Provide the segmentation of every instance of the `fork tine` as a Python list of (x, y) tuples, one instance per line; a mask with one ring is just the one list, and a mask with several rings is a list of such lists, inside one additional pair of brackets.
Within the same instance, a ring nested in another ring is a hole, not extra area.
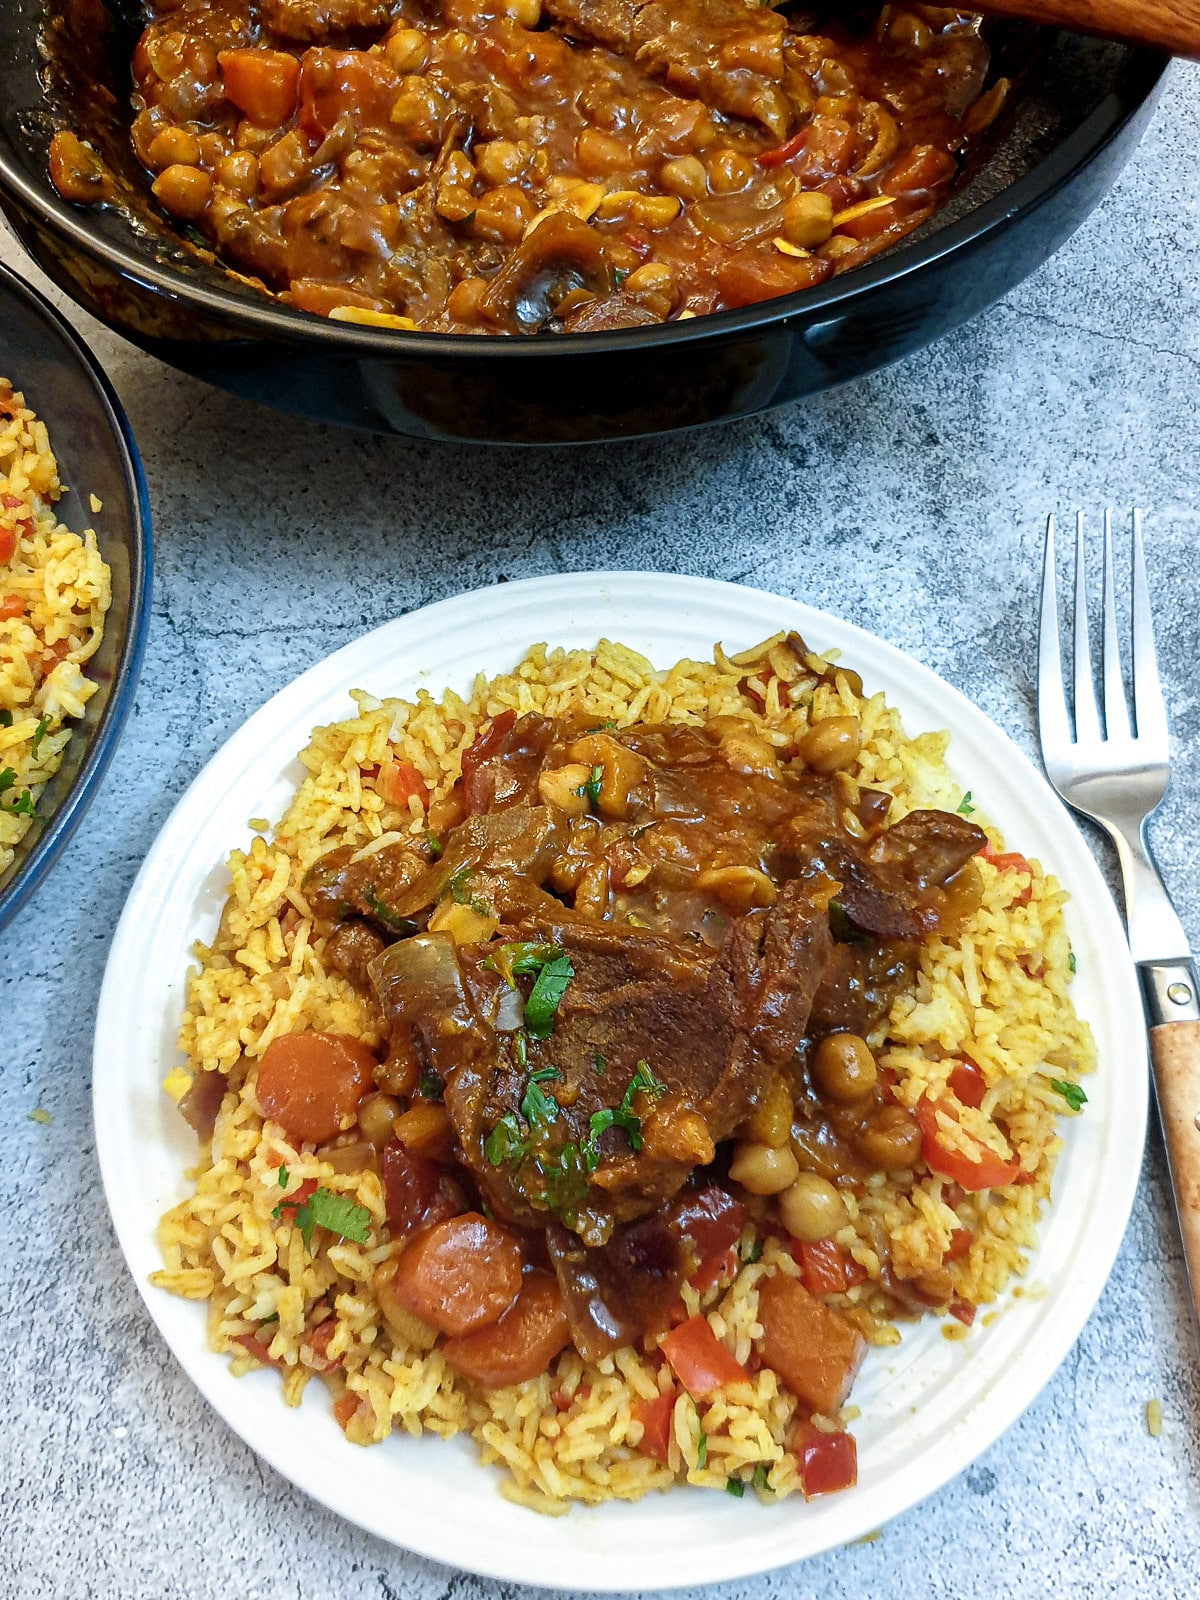
[(1044, 554), (1038, 650), (1038, 686), (1037, 705), (1040, 743), (1044, 751), (1064, 749), (1070, 740), (1067, 708), (1063, 684), (1055, 577), (1055, 519), (1051, 514), (1047, 520)]
[(1161, 760), (1166, 760), (1169, 746), (1167, 719), (1157, 664), (1152, 617), (1149, 599), (1142, 532), (1142, 512), (1135, 508), (1133, 516), (1132, 632), (1134, 711), (1138, 739), (1158, 748)]
[(1093, 680), (1088, 630), (1083, 513), (1078, 512), (1076, 526), (1076, 553), (1073, 650), (1074, 713), (1077, 742), (1099, 742), (1101, 737), (1099, 715)]
[(1105, 732), (1108, 739), (1128, 740), (1131, 736), (1131, 728), (1122, 675), (1117, 627), (1112, 545), (1112, 509), (1106, 509), (1104, 514), (1103, 575), (1103, 695)]

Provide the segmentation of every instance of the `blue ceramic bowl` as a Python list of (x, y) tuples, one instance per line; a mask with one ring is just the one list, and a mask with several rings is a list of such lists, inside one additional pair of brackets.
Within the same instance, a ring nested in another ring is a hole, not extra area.
[[(64, 482), (71, 486), (56, 505), (61, 519), (74, 530), (95, 526), (99, 548), (112, 573), (112, 599), (102, 643), (86, 670), (99, 686), (67, 747), (63, 764), (45, 789), (39, 808), (46, 820), (27, 831), (7, 872), (0, 873), (0, 930), (8, 922), (47, 873), (79, 823), (107, 768), (131, 705), (141, 660), (149, 610), (151, 537), (147, 490), (136, 448), (120, 405), (104, 374), (79, 337), (39, 294), (0, 266), (0, 373), (11, 379), (47, 426)], [(93, 494), (103, 502), (103, 512), (93, 515), (87, 500)]]

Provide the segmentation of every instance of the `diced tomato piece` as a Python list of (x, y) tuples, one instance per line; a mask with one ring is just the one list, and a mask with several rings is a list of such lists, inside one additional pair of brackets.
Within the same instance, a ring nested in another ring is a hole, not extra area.
[(7, 528), (0, 528), (0, 562), (10, 562), (15, 552), (17, 538), (15, 529)]
[(693, 1398), (704, 1398), (731, 1384), (749, 1381), (746, 1370), (718, 1339), (704, 1316), (694, 1316), (667, 1334), (661, 1343), (661, 1349), (677, 1378)]
[(912, 193), (931, 189), (946, 181), (954, 173), (956, 165), (953, 157), (947, 152), (928, 145), (918, 145), (898, 157), (882, 181), (881, 188), (892, 194)]
[(296, 110), (300, 78), (300, 64), (296, 58), (285, 52), (255, 47), (218, 52), (218, 60), (222, 73), (225, 96), (256, 125), (263, 128), (274, 128), (288, 122)]
[(763, 1359), (801, 1401), (815, 1411), (832, 1415), (845, 1402), (866, 1352), (866, 1340), (847, 1319), (812, 1296), (799, 1281), (778, 1271), (760, 1283), (758, 1317), (763, 1329), (761, 1351)]
[(854, 128), (845, 120), (835, 117), (826, 117), (810, 127), (805, 146), (805, 158), (799, 170), (806, 175), (825, 177), (843, 175), (848, 172), (853, 158), (857, 136)]
[(757, 164), (765, 168), (772, 168), (781, 166), (792, 160), (804, 149), (809, 130), (807, 126), (794, 133), (789, 139), (778, 145), (761, 152), (756, 158)]
[(407, 808), (410, 798), (417, 797), (424, 807), (428, 794), (428, 786), (418, 769), (410, 762), (388, 760), (381, 765), (374, 781), (376, 792), (388, 803), (401, 808)]
[(270, 1353), (269, 1342), (265, 1341), (257, 1335), (251, 1334), (234, 1335), (235, 1342), (240, 1344), (263, 1365), (276, 1366), (280, 1364)]
[(375, 1059), (368, 1045), (349, 1035), (306, 1032), (280, 1035), (269, 1044), (258, 1064), (256, 1093), (260, 1109), (267, 1118), (278, 1122), (292, 1138), (317, 1143), (334, 1137), (352, 1124), (360, 1102), (372, 1084)]
[(556, 1276), (550, 1272), (535, 1270), (526, 1275), (516, 1299), (494, 1324), (456, 1338), (449, 1338), (441, 1348), (448, 1365), (483, 1387), (491, 1389), (507, 1387), (542, 1376), (555, 1356), (570, 1342), (571, 1334)]
[(922, 1156), (931, 1171), (958, 1184), (968, 1193), (1013, 1184), (1021, 1170), (1016, 1157), (1006, 1160), (986, 1146), (978, 1146), (978, 1156), (973, 1158), (947, 1144), (939, 1126), (937, 1115), (939, 1109), (953, 1116), (952, 1107), (944, 1100), (936, 1103), (926, 1096), (917, 1102), (915, 1114), (922, 1131)]
[(351, 1419), (358, 1412), (360, 1396), (347, 1392), (334, 1401), (332, 1409), (335, 1420), (341, 1428), (345, 1431)]
[(952, 1232), (949, 1243), (943, 1255), (943, 1263), (953, 1262), (962, 1258), (968, 1254), (974, 1241), (974, 1234), (970, 1229), (960, 1228)]
[(7, 509), (17, 509), (22, 505), (22, 501), (20, 497), (6, 492), (0, 496), (0, 507)]
[(1028, 881), (1022, 889), (1015, 894), (1011, 903), (1015, 905), (1027, 904), (1032, 895), (1033, 871), (1029, 861), (1019, 852), (994, 853), (988, 844), (979, 854), (1001, 873), (1013, 871), (1026, 875)]
[(859, 241), (863, 241), (877, 237), (902, 218), (905, 208), (899, 200), (887, 205), (876, 206), (858, 215), (835, 223), (836, 231)]
[(662, 1463), (667, 1463), (672, 1429), (673, 1410), (679, 1393), (673, 1387), (652, 1400), (637, 1400), (633, 1408), (634, 1417), (642, 1424), (643, 1431), (640, 1449), (642, 1453)]
[(397, 1259), (391, 1288), (398, 1302), (413, 1315), (454, 1338), (498, 1322), (514, 1303), (522, 1287), (522, 1261), (519, 1243), (509, 1230), (473, 1211), (433, 1225), (413, 1238)]
[(738, 1258), (736, 1249), (731, 1248), (726, 1252), (708, 1257), (691, 1275), (688, 1280), (689, 1285), (698, 1292), (702, 1293), (724, 1279), (731, 1279), (736, 1274)]
[(313, 1370), (323, 1373), (331, 1371), (342, 1364), (342, 1356), (331, 1361), (327, 1356), (328, 1346), (336, 1330), (336, 1318), (332, 1316), (312, 1329), (308, 1336), (308, 1342), (316, 1358), (313, 1363)]
[(16, 595), (0, 596), (0, 619), (14, 619), (23, 615), (25, 608), (24, 601)]
[[(679, 1204), (675, 1214), (675, 1224), (684, 1241), (690, 1246), (698, 1269), (690, 1281), (697, 1287), (706, 1287), (716, 1280), (727, 1261), (727, 1257), (739, 1240), (745, 1224), (745, 1205), (715, 1184), (684, 1198)], [(697, 1276), (703, 1277), (703, 1283), (696, 1283)]]
[(820, 1295), (843, 1292), (867, 1280), (868, 1273), (846, 1250), (833, 1239), (826, 1239), (811, 1244), (793, 1240), (789, 1247), (790, 1252), (801, 1268), (802, 1282), (811, 1295)]
[(986, 1091), (986, 1086), (983, 1074), (979, 1067), (968, 1058), (964, 1058), (956, 1064), (949, 1076), (948, 1083), (951, 1091), (962, 1105), (976, 1109), (982, 1104)]
[(949, 1313), (965, 1326), (969, 1327), (974, 1323), (977, 1307), (973, 1304), (962, 1301), (952, 1301), (948, 1307)]
[(847, 1432), (826, 1433), (807, 1421), (797, 1426), (793, 1440), (801, 1488), (806, 1499), (852, 1487), (857, 1482), (857, 1459), (855, 1438)]

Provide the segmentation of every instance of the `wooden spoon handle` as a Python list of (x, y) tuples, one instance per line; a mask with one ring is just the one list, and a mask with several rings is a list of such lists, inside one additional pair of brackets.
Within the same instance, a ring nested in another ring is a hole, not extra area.
[[(1191, 962), (1143, 964), (1140, 969), (1148, 1019), (1151, 1061), (1193, 1302), (1200, 1319), (1200, 1022), (1197, 1018), (1199, 988)], [(1169, 1020), (1172, 1010), (1183, 1013), (1182, 1020)]]
[(970, 0), (974, 9), (1160, 48), (1174, 54), (1200, 60), (1200, 0)]

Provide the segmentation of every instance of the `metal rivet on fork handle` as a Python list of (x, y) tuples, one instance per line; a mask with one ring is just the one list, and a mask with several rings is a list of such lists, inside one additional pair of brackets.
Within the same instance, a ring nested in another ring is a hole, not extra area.
[(1171, 984), (1167, 990), (1168, 998), (1177, 1005), (1187, 1005), (1192, 999), (1192, 992), (1188, 984), (1177, 982)]

